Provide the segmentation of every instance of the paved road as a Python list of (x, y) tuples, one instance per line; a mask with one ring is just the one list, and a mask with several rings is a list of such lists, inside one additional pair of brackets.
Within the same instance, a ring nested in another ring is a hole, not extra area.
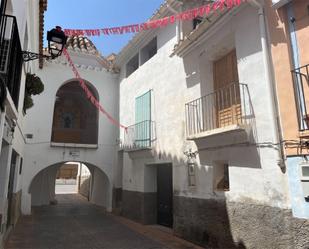
[(101, 209), (89, 203), (84, 199), (78, 195), (57, 195), (58, 205), (41, 207), (33, 209), (33, 215), (22, 217), (16, 227), (5, 247), (7, 249), (106, 249), (160, 249), (167, 248), (159, 242), (153, 240), (131, 229), (119, 221), (111, 215), (107, 214)]

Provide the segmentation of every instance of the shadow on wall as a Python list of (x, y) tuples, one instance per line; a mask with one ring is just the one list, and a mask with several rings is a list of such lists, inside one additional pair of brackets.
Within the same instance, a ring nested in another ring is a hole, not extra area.
[[(130, 152), (131, 156), (135, 157), (133, 164), (143, 160), (142, 166), (149, 169), (145, 170), (144, 181), (148, 183), (156, 181), (146, 174), (150, 173), (155, 176), (157, 175), (152, 173), (158, 164), (173, 164), (173, 184), (177, 189), (174, 186), (173, 201), (173, 227), (174, 233), (178, 236), (207, 248), (247, 248), (242, 240), (242, 233), (238, 238), (232, 235), (234, 233), (230, 224), (230, 210), (227, 210), (227, 206), (224, 195), (220, 196), (216, 196), (211, 190), (205, 189), (201, 190), (201, 184), (206, 185), (200, 181), (210, 181), (212, 173), (209, 169), (203, 166), (196, 168), (196, 187), (183, 186), (186, 181), (188, 185), (188, 172), (187, 163), (184, 158), (179, 158), (168, 153), (159, 150), (152, 153), (154, 154), (141, 158), (142, 152), (138, 151)], [(152, 205), (157, 205), (157, 197), (156, 193), (150, 193), (136, 192), (125, 190), (122, 194), (122, 215), (129, 218), (144, 224), (156, 224), (156, 219), (149, 219), (157, 216), (157, 207)], [(203, 191), (205, 199), (188, 197), (191, 195), (198, 195)], [(246, 230), (241, 231), (247, 233), (254, 237), (254, 228)], [(238, 219), (243, 218), (239, 215)], [(131, 165), (134, 167), (138, 165)]]
[[(209, 183), (213, 182), (213, 176), (214, 174), (213, 169), (203, 166), (195, 167), (196, 182), (196, 186), (188, 187), (187, 191), (181, 191), (184, 193), (178, 193), (178, 191), (174, 191), (174, 233), (178, 236), (198, 244), (206, 248), (227, 248), (231, 249), (236, 248), (242, 249), (246, 247), (242, 239), (242, 234), (237, 237), (232, 235), (236, 233), (230, 223), (230, 213), (227, 206), (228, 205), (223, 192), (221, 194), (214, 191), (213, 186)], [(184, 195), (190, 194), (197, 195), (200, 191), (204, 192), (204, 198), (189, 197)], [(183, 173), (188, 175), (186, 166), (185, 165)], [(206, 166), (205, 162), (203, 158), (201, 158), (201, 164)], [(186, 165), (185, 161), (177, 162), (172, 163), (180, 163)], [(253, 233), (249, 228), (248, 233)], [(189, 179), (187, 181), (189, 185)], [(237, 217), (240, 219), (243, 217)]]

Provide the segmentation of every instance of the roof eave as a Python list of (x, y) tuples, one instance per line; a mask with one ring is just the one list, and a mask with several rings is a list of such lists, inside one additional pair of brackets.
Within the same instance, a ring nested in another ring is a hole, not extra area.
[[(43, 54), (43, 47), (44, 29), (44, 13), (47, 9), (47, 0), (40, 0), (39, 3), (39, 54)], [(42, 69), (43, 67), (43, 57), (40, 57), (39, 60), (39, 68)]]
[(234, 8), (230, 10), (228, 9), (218, 15), (218, 13), (214, 14), (208, 17), (215, 17), (215, 19), (210, 22), (209, 23), (206, 19), (202, 24), (199, 25), (197, 29), (192, 32), (181, 41), (175, 47), (175, 48), (170, 56), (171, 57), (175, 55), (179, 56), (180, 57), (184, 57), (196, 47), (203, 43), (209, 37), (215, 33), (218, 27), (229, 21), (232, 17), (242, 9), (244, 8), (245, 4), (242, 5)]

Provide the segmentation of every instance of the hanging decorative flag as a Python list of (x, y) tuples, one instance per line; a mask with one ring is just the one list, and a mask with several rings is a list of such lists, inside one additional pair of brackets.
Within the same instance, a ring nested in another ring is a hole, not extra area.
[(121, 124), (116, 120), (108, 113), (94, 96), (87, 86), (83, 79), (82, 79), (73, 62), (66, 48), (64, 48), (63, 51), (64, 56), (65, 56), (69, 63), (70, 67), (71, 67), (73, 72), (81, 87), (84, 91), (88, 99), (100, 112), (104, 114), (111, 123), (121, 128), (125, 129), (125, 131), (127, 131), (127, 127)]
[(65, 34), (68, 36), (80, 35), (85, 36), (115, 35), (119, 34), (130, 33), (135, 33), (140, 31), (165, 27), (170, 24), (174, 24), (178, 20), (184, 21), (188, 20), (192, 20), (198, 16), (203, 17), (215, 12), (220, 11), (222, 12), (226, 9), (230, 9), (241, 4), (248, 0), (218, 0), (215, 2), (192, 9), (170, 16), (155, 20), (154, 20), (140, 24), (136, 24), (117, 27), (96, 29), (64, 29)]

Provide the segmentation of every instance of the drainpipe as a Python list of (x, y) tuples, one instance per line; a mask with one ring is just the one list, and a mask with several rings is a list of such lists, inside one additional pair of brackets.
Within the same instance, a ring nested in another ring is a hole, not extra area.
[[(289, 30), (290, 42), (290, 46), (292, 57), (293, 68), (295, 69), (301, 67), (300, 63), (300, 59), (298, 43), (296, 33), (294, 12), (293, 9), (292, 2), (289, 2), (286, 7), (286, 11), (288, 19)], [(295, 87), (297, 87), (299, 92), (299, 97), (295, 96), (295, 99), (297, 104), (300, 108), (299, 112), (297, 113), (299, 126), (302, 129), (307, 129), (308, 127), (302, 122), (300, 122), (301, 118), (305, 116), (306, 114), (306, 108), (304, 96), (305, 96), (304, 93), (300, 77), (302, 76), (297, 75), (297, 82)]]
[(271, 109), (271, 113), (273, 117), (275, 125), (274, 129), (275, 139), (274, 144), (278, 144), (279, 148), (278, 153), (278, 165), (285, 173), (285, 157), (283, 147), (281, 143), (282, 139), (282, 130), (279, 115), (278, 101), (276, 93), (276, 88), (273, 81), (273, 74), (272, 67), (271, 56), (268, 45), (267, 38), (267, 28), (265, 20), (264, 6), (259, 1), (255, 0), (248, 0), (251, 4), (258, 8), (259, 22), (261, 37), (261, 43), (263, 54), (264, 67), (266, 74), (266, 81), (268, 90), (271, 94), (272, 102)]

